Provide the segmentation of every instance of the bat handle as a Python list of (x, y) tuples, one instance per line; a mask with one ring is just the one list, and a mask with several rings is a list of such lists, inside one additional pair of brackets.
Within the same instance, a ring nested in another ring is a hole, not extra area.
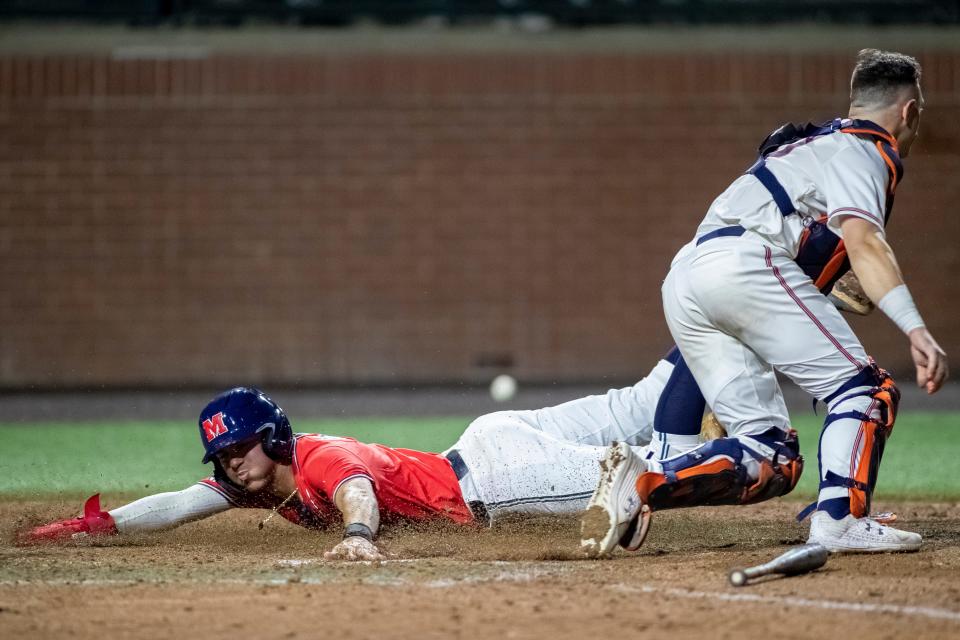
[(730, 572), (729, 576), (729, 580), (732, 586), (737, 587), (744, 586), (747, 582), (747, 576), (744, 570), (737, 569)]
[(730, 572), (729, 577), (730, 584), (736, 587), (744, 586), (750, 579), (770, 573), (769, 566), (766, 564), (754, 567), (742, 569), (737, 569)]

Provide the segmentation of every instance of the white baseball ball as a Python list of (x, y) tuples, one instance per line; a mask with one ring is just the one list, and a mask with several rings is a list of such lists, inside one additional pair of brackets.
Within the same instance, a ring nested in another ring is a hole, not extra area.
[(495, 377), (490, 385), (490, 394), (494, 401), (499, 402), (505, 402), (511, 400), (515, 395), (517, 391), (517, 383), (514, 377), (507, 374), (502, 374)]

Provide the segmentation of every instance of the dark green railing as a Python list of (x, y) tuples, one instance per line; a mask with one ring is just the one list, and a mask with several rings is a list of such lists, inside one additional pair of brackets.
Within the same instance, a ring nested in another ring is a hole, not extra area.
[(74, 20), (152, 25), (242, 25), (250, 22), (313, 25), (348, 25), (360, 20), (371, 20), (386, 24), (402, 24), (430, 18), (439, 18), (451, 24), (471, 23), (501, 16), (539, 15), (561, 25), (640, 24), (736, 24), (806, 22), (850, 24), (960, 24), (960, 0), (521, 0), (132, 0), (0, 0), (0, 20)]

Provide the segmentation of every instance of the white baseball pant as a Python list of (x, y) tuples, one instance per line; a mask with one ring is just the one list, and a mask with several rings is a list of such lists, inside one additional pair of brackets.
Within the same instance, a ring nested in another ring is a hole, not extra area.
[[(717, 237), (698, 246), (692, 242), (679, 252), (663, 285), (663, 303), (668, 326), (706, 400), (732, 438), (761, 433), (772, 427), (789, 428), (790, 420), (774, 371), (782, 372), (815, 398), (824, 399), (869, 364), (866, 353), (846, 321), (785, 251), (764, 244), (748, 234), (741, 237)], [(829, 470), (841, 477), (849, 477), (864, 454), (861, 433), (864, 425), (856, 418), (841, 418), (832, 422), (822, 435), (820, 444), (821, 482)], [(827, 415), (855, 411), (877, 416), (876, 404), (870, 396), (852, 390), (831, 402)], [(845, 487), (829, 486), (820, 490), (819, 501), (847, 496)]]
[(575, 513), (584, 509), (599, 480), (600, 470), (599, 463), (611, 441), (622, 441), (636, 447), (650, 443), (657, 402), (674, 366), (662, 360), (648, 376), (633, 386), (575, 400), (553, 407), (532, 411), (501, 411), (481, 416), (470, 424), (460, 438), (446, 453), (456, 450), (469, 470), (460, 480), (465, 502), (482, 501), (491, 518), (504, 513), (542, 514)]

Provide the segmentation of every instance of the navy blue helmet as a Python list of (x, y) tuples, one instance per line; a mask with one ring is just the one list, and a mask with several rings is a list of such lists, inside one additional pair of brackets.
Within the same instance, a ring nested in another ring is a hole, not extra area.
[(237, 387), (221, 394), (215, 398), (204, 408), (199, 417), (199, 430), (205, 449), (203, 464), (212, 461), (217, 465), (216, 454), (223, 449), (242, 442), (258, 439), (262, 442), (264, 451), (272, 459), (286, 463), (291, 462), (293, 438), (292, 428), (283, 410), (273, 401), (258, 389), (247, 387)]

